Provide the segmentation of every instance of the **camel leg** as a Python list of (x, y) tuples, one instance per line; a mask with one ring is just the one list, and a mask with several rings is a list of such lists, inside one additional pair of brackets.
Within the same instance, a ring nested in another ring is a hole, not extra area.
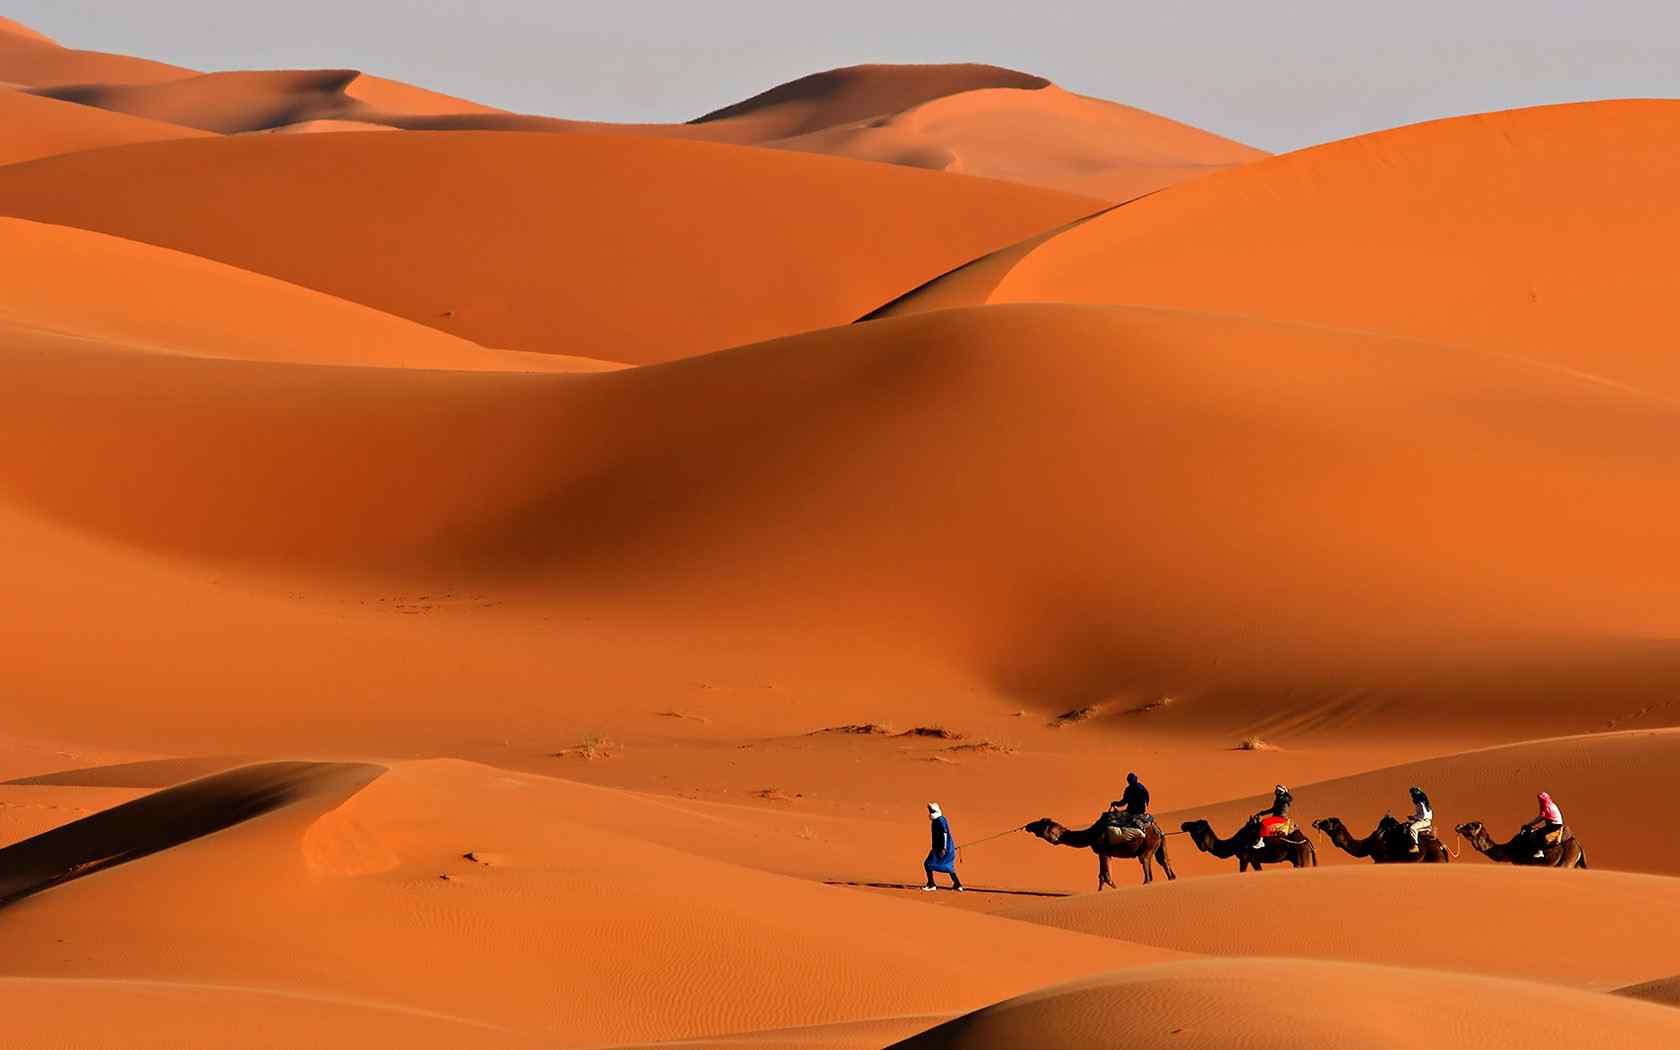
[(1175, 880), (1176, 876), (1171, 866), (1166, 850), (1164, 839), (1156, 850), (1156, 858), (1161, 865), (1169, 881)]
[(1105, 886), (1117, 888), (1111, 879), (1109, 857), (1105, 854), (1099, 852), (1099, 875), (1097, 891), (1101, 892)]
[(1137, 855), (1143, 874), (1143, 884), (1147, 885), (1153, 881), (1153, 874), (1152, 855), (1146, 850)]

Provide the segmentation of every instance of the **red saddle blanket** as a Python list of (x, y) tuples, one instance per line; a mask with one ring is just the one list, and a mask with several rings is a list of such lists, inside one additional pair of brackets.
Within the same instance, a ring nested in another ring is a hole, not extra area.
[(1260, 825), (1262, 838), (1278, 837), (1287, 835), (1295, 831), (1295, 824), (1290, 818), (1269, 815), (1261, 819)]

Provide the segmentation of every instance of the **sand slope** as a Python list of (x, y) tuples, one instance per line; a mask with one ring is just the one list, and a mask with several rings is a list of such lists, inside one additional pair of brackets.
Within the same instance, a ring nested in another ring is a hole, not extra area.
[[(0, 420), (0, 480), (8, 505), (87, 533), (220, 567), (284, 566), (294, 588), (350, 587), (350, 601), (452, 592), (546, 611), (635, 607), (638, 623), (821, 627), (818, 664), (845, 678), (859, 673), (821, 638), (869, 639), (899, 651), (894, 664), (935, 661), (1041, 713), (1099, 699), (1121, 709), (1174, 694), (1152, 725), (1233, 735), (1264, 720), (1313, 734), (1466, 732), (1506, 740), (1514, 723), (1542, 733), (1667, 723), (1675, 668), (1670, 645), (1645, 639), (1670, 629), (1671, 589), (1648, 572), (1674, 544), (1661, 516), (1675, 415), (1666, 404), (1507, 358), (1258, 322), (1090, 307), (1036, 306), (950, 312), (841, 328), (652, 368), (585, 376), (423, 373), (201, 360), (70, 345), (11, 346), (0, 360), (11, 402)], [(30, 659), (47, 681), (72, 672), (49, 643)], [(1565, 703), (1535, 705), (1534, 693), (1590, 682)], [(38, 613), (17, 622), (30, 638), (51, 630)], [(194, 703), (165, 691), (160, 703), (185, 713)], [(336, 701), (324, 695), (303, 705), (329, 717)], [(361, 673), (387, 674), (367, 649)]]
[(168, 124), (99, 110), (15, 91), (0, 91), (0, 125), (5, 129), (0, 135), (0, 164), (7, 164), (78, 151), (132, 143), (199, 137), (202, 133)]
[(1083, 198), (996, 183), (798, 155), (654, 138), (495, 134), (257, 136), (106, 151), (93, 161), (51, 160), (9, 167), (0, 178), (0, 213), (92, 229), (213, 258), (390, 312), (492, 346), (639, 362), (673, 358), (844, 321), (956, 264), (1099, 207)]
[[(1341, 817), (1361, 837), (1371, 832), (1384, 812), (1407, 813), (1407, 787), (1423, 784), (1437, 810), (1437, 825), (1447, 846), (1456, 848), (1454, 825), (1481, 819), (1496, 839), (1503, 842), (1535, 812), (1534, 793), (1546, 789), (1558, 800), (1595, 868), (1680, 875), (1680, 849), (1665, 835), (1653, 833), (1668, 822), (1664, 802), (1680, 785), (1680, 736), (1671, 731), (1645, 731), (1548, 740), (1473, 751), (1386, 768), (1325, 782), (1290, 785), (1297, 793), (1299, 814), (1307, 820), (1333, 815)], [(1162, 818), (1175, 828), (1183, 818), (1209, 819), (1223, 834), (1230, 834), (1246, 815), (1263, 807), (1258, 796), (1220, 805), (1166, 814)], [(1331, 844), (1320, 846), (1320, 863), (1372, 863), (1350, 857)], [(1604, 681), (1607, 694), (1614, 695), (1629, 684), (1603, 667), (1593, 676)], [(1491, 864), (1465, 845), (1463, 863)], [(1486, 695), (1488, 689), (1471, 687), (1472, 695)], [(1234, 861), (1222, 861), (1220, 869), (1234, 868)]]
[(978, 175), (1066, 191), (1117, 202), (1129, 200), (1171, 185), (1261, 158), (1264, 153), (1146, 111), (1080, 96), (1050, 85), (1029, 89), (1010, 87), (968, 91), (930, 101), (891, 116), (853, 122), (790, 137), (764, 141), (763, 145)]
[[(1013, 263), (1006, 278), (976, 283), (968, 302), (1055, 300), (1139, 304), (1300, 321), (1517, 353), (1670, 395), (1680, 392), (1680, 370), (1667, 350), (1648, 336), (1675, 324), (1672, 271), (1657, 258), (1674, 231), (1669, 188), (1680, 173), (1674, 129), (1680, 118), (1680, 101), (1621, 101), (1545, 107), (1439, 121), (1371, 134), (1278, 157), (1134, 203), (1041, 244)], [(932, 307), (952, 305), (948, 287)]]
[(0, 218), (0, 242), (9, 248), (2, 268), (10, 292), (0, 307), (0, 327), (16, 344), (64, 336), (94, 344), (192, 356), (381, 367), (571, 372), (576, 364), (563, 357), (488, 349), (454, 336), (298, 286), (191, 255), (79, 229)]
[(348, 120), (380, 127), (402, 126), (425, 127), (428, 118), (464, 114), (496, 114), (499, 110), (350, 70), (222, 71), (149, 84), (99, 83), (39, 88), (36, 93), (86, 106), (224, 134), (259, 131), (327, 120)]
[[(334, 808), (298, 804), (93, 877), (65, 884), (6, 909), (8, 975), (183, 981), (214, 972), (221, 983), (441, 1013), (581, 1046), (970, 1008), (1039, 983), (1162, 958), (1161, 952), (960, 912), (889, 901), (700, 860), (665, 847), (575, 825), (551, 812), (549, 800), (574, 789), (560, 782), (455, 762), (400, 763)], [(856, 976), (840, 990), (819, 977), (838, 968)], [(163, 956), (147, 948), (166, 932), (174, 949)], [(268, 903), (259, 915), (249, 907), (254, 896)], [(147, 799), (162, 808), (169, 792)]]
[(0, 17), (0, 47), (17, 47), (26, 46), (59, 47), (58, 43), (40, 32), (9, 18)]
[(1590, 993), (1565, 992), (1520, 982), (1366, 966), (1256, 959), (1178, 963), (1144, 968), (1042, 990), (952, 1021), (893, 1046), (911, 1050), (996, 1050), (1029, 1046), (1051, 1050), (1104, 1046), (1128, 1050), (1165, 1045), (1210, 1050), (1239, 1046), (1256, 1050), (1349, 1047), (1406, 1050), (1423, 1045), (1456, 1048), (1522, 1048), (1554, 1042), (1581, 1048), (1665, 1045), (1680, 1037), (1680, 1014), (1649, 1005)]
[(192, 74), (191, 70), (138, 57), (41, 45), (37, 42), (0, 35), (0, 83), (46, 88), (85, 84), (143, 84), (172, 80)]
[(1474, 864), (1337, 867), (1238, 874), (1229, 874), (1019, 906), (1001, 913), (1009, 917), (1201, 954), (1313, 957), (1509, 976), (1606, 990), (1672, 973), (1672, 951), (1665, 941), (1646, 932), (1680, 912), (1680, 883), (1669, 877), (1598, 871), (1563, 871)]

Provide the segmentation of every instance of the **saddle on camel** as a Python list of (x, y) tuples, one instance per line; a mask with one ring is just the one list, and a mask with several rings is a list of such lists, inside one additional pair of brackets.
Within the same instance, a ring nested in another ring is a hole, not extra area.
[(1147, 811), (1149, 794), (1134, 772), (1128, 775), (1128, 786), (1121, 800), (1112, 801), (1109, 809), (1087, 829), (1068, 828), (1048, 818), (1042, 818), (1025, 826), (1023, 830), (1052, 844), (1092, 850), (1099, 857), (1098, 890), (1115, 886), (1110, 875), (1109, 862), (1111, 858), (1135, 858), (1140, 862), (1144, 885), (1153, 881), (1153, 862), (1159, 862), (1169, 880), (1176, 879), (1165, 847), (1165, 836)]

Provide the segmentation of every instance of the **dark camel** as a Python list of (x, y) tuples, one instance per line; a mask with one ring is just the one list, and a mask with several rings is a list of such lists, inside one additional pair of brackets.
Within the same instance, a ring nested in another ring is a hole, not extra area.
[(1492, 841), (1482, 821), (1471, 821), (1457, 826), (1456, 831), (1465, 837), (1472, 847), (1495, 862), (1519, 865), (1584, 869), (1588, 867), (1584, 851), (1567, 826), (1562, 827), (1558, 844), (1545, 848), (1539, 856), (1535, 856), (1534, 838), (1526, 831), (1521, 831), (1505, 844)]
[(1220, 839), (1206, 820), (1184, 822), (1181, 827), (1200, 850), (1223, 860), (1234, 856), (1239, 860), (1239, 873), (1252, 868), (1259, 871), (1265, 863), (1290, 862), (1295, 868), (1317, 865), (1316, 851), (1310, 839), (1297, 827), (1289, 835), (1270, 837), (1260, 849), (1253, 848), (1260, 831), (1259, 821), (1251, 820), (1230, 839)]
[(1332, 816), (1315, 820), (1313, 826), (1326, 834), (1332, 843), (1354, 857), (1369, 858), (1378, 864), (1395, 863), (1449, 863), (1452, 856), (1432, 832), (1427, 830), (1419, 835), (1419, 852), (1412, 851), (1410, 835), (1399, 820), (1390, 815), (1385, 815), (1371, 834), (1363, 839), (1355, 839), (1340, 819)]
[(1048, 818), (1042, 818), (1025, 826), (1024, 830), (1054, 845), (1091, 849), (1099, 857), (1098, 890), (1115, 885), (1110, 876), (1109, 858), (1137, 858), (1142, 868), (1144, 885), (1153, 881), (1152, 860), (1158, 860), (1169, 881), (1176, 878), (1165, 848), (1164, 835), (1153, 822), (1146, 825), (1141, 836), (1123, 836), (1118, 829), (1109, 827), (1103, 818), (1084, 830), (1067, 828)]

